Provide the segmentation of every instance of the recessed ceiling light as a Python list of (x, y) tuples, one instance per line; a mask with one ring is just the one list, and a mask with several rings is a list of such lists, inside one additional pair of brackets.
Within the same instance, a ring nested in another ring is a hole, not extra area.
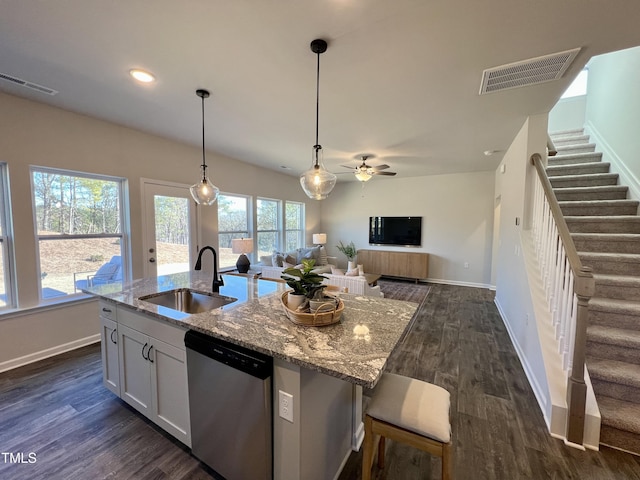
[(499, 150), (487, 150), (483, 152), (485, 156), (491, 156), (501, 151)]
[(154, 75), (146, 71), (139, 69), (130, 69), (129, 74), (136, 80), (143, 83), (151, 83), (156, 80)]

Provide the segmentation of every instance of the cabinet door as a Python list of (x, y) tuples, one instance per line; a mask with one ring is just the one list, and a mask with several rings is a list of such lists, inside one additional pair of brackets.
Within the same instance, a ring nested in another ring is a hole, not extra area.
[(151, 382), (151, 364), (143, 355), (147, 354), (150, 344), (149, 337), (137, 331), (120, 324), (118, 328), (118, 333), (120, 360), (120, 384), (121, 398), (136, 409), (148, 417), (152, 419)]
[(100, 316), (101, 334), (101, 350), (103, 374), (103, 382), (105, 387), (120, 397), (120, 391), (118, 349), (117, 322)]
[(151, 387), (155, 417), (154, 421), (161, 427), (188, 446), (191, 446), (190, 422), (186, 360), (186, 351), (156, 339), (150, 338), (152, 348), (149, 356), (153, 365)]

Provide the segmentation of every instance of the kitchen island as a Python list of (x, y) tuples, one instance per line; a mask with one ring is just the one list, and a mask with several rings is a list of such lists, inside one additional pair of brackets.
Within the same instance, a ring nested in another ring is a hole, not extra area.
[[(287, 286), (278, 282), (227, 275), (219, 294), (237, 299), (228, 305), (206, 312), (191, 315), (143, 301), (138, 298), (160, 292), (183, 288), (211, 292), (211, 274), (193, 271), (150, 279), (140, 279), (124, 285), (107, 285), (90, 288), (86, 292), (100, 297), (102, 305), (114, 305), (118, 312), (132, 313), (149, 321), (178, 327), (179, 331), (194, 330), (271, 356), (274, 360), (273, 385), (273, 427), (274, 479), (315, 478), (337, 478), (351, 450), (357, 450), (362, 442), (362, 387), (375, 387), (390, 354), (401, 339), (417, 308), (415, 303), (361, 296), (341, 294), (345, 307), (340, 323), (325, 327), (304, 327), (293, 324), (284, 314), (280, 299)], [(280, 417), (278, 409), (278, 391), (293, 395), (293, 422)]]

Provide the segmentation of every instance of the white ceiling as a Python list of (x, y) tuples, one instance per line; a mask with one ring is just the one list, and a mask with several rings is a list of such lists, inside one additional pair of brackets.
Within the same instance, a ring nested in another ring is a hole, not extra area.
[[(330, 46), (320, 58), (320, 139), (327, 168), (338, 173), (346, 163), (356, 166), (358, 154), (374, 154), (371, 165), (386, 163), (401, 176), (494, 170), (502, 155), (484, 156), (484, 150), (505, 150), (528, 115), (549, 111), (583, 65), (594, 55), (639, 45), (640, 1), (629, 0), (339, 0), (0, 0), (0, 72), (60, 91), (53, 97), (0, 81), (2, 91), (188, 143), (201, 147), (200, 100), (195, 94), (196, 88), (208, 88), (212, 94), (206, 102), (207, 148), (241, 160), (296, 175), (309, 168), (315, 136), (315, 91), (316, 57), (308, 47), (312, 39), (325, 38)], [(480, 96), (478, 92), (484, 69), (577, 47), (583, 47), (576, 61), (561, 80)], [(134, 67), (146, 68), (159, 78), (155, 85), (143, 87), (128, 78), (128, 70)], [(354, 176), (340, 175), (342, 181)]]

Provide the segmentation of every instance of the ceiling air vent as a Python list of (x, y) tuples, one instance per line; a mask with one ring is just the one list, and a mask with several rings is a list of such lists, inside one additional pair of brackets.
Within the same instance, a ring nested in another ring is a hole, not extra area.
[(59, 93), (59, 92), (50, 88), (21, 79), (4, 73), (0, 73), (0, 79), (11, 83), (43, 93), (50, 95), (55, 95)]
[(567, 69), (580, 51), (580, 48), (574, 49), (500, 66), (485, 70), (483, 74), (480, 94), (486, 94), (508, 89), (523, 87), (537, 84), (559, 79)]

